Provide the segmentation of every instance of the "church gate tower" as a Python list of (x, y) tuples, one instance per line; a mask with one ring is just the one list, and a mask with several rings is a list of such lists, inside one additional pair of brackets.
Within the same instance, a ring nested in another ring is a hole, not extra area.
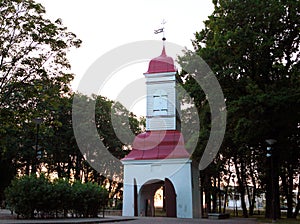
[(123, 216), (155, 216), (154, 199), (154, 194), (161, 186), (164, 190), (164, 207), (166, 211), (166, 216), (170, 217), (187, 218), (198, 218), (200, 211), (199, 182), (196, 173), (198, 172), (193, 172), (192, 163), (190, 159), (190, 155), (185, 149), (183, 136), (180, 130), (180, 122), (178, 116), (179, 104), (176, 93), (176, 70), (173, 59), (166, 54), (165, 44), (163, 44), (161, 55), (151, 60), (149, 63), (148, 71), (144, 74), (146, 79), (147, 97), (146, 132), (140, 134), (136, 136), (132, 145), (132, 150), (122, 161), (124, 168)]

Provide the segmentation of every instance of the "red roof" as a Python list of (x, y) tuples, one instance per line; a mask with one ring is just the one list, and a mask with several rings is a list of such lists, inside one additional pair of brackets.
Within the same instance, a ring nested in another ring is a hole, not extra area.
[(166, 55), (165, 46), (163, 46), (162, 52), (160, 56), (155, 58), (150, 61), (147, 73), (158, 73), (171, 72), (175, 72), (176, 70), (174, 64), (173, 58)]
[(124, 158), (121, 160), (145, 160), (164, 159), (187, 158), (191, 156), (186, 150), (184, 146), (184, 141), (182, 133), (179, 131), (169, 130), (167, 131), (148, 131), (140, 134), (135, 137), (133, 144), (133, 148), (131, 152)]

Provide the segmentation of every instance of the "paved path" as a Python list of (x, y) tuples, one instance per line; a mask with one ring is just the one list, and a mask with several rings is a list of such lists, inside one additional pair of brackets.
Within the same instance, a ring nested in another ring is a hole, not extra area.
[[(257, 223), (255, 219), (249, 219), (235, 218), (219, 220), (201, 219), (186, 219), (172, 218), (158, 217), (152, 218), (154, 217), (139, 217), (135, 220), (127, 221), (123, 221), (120, 223), (129, 224), (186, 224), (184, 223), (191, 224), (198, 223), (196, 224), (203, 223), (208, 224), (227, 223), (225, 224), (231, 223), (248, 224), (252, 224)], [(106, 222), (109, 223), (114, 223), (112, 222)]]
[[(251, 219), (233, 218), (220, 220), (200, 219), (186, 219), (172, 218), (158, 217), (152, 218), (154, 217), (139, 217), (135, 220), (127, 221), (121, 221), (121, 223), (128, 224), (186, 224), (184, 223), (191, 224), (198, 223), (196, 224), (203, 223), (208, 224), (227, 223), (225, 224), (231, 223), (248, 224), (252, 224), (257, 223), (255, 219)], [(115, 223), (113, 222), (106, 222), (109, 223)]]
[(54, 223), (58, 224), (75, 223), (82, 223), (86, 224), (90, 223), (94, 224), (99, 223), (113, 223), (136, 224), (185, 224), (185, 223), (189, 224), (198, 223), (211, 224), (224, 223), (226, 224), (231, 223), (248, 224), (252, 224), (257, 223), (255, 219), (251, 219), (233, 218), (221, 220), (197, 219), (181, 219), (177, 218), (155, 217), (132, 217), (112, 216), (108, 216), (104, 218), (78, 218), (56, 219), (38, 219), (32, 220), (16, 219), (16, 215), (11, 215), (9, 211), (1, 209), (0, 212), (0, 224), (42, 224), (50, 224)]

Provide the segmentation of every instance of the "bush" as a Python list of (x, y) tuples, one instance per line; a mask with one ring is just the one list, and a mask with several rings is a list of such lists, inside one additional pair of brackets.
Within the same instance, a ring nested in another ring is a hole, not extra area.
[(53, 186), (52, 199), (55, 211), (56, 216), (61, 213), (62, 213), (64, 217), (66, 217), (68, 213), (68, 212), (72, 210), (72, 192), (71, 185), (68, 180), (58, 179), (54, 181)]
[(8, 206), (11, 210), (15, 211), (16, 214), (21, 215), (26, 218), (34, 218), (34, 211), (39, 211), (46, 210), (49, 197), (51, 193), (51, 186), (47, 179), (42, 175), (39, 179), (35, 176), (25, 176), (21, 178), (13, 180), (10, 187), (6, 188), (5, 194)]
[(61, 179), (57, 180), (52, 183), (46, 178), (43, 176), (39, 177), (33, 176), (24, 176), (18, 179), (13, 180), (10, 186), (5, 191), (6, 200), (9, 207), (12, 210), (17, 214), (25, 218), (34, 218), (35, 213), (43, 215), (42, 216), (57, 216), (61, 214), (66, 217), (69, 212), (74, 213), (82, 217), (96, 217), (100, 208), (103, 208), (107, 202), (108, 194), (106, 190), (96, 184), (90, 183), (84, 183), (76, 182), (72, 185), (67, 181)]
[(100, 208), (105, 206), (108, 196), (108, 194), (106, 190), (102, 188), (100, 188), (97, 184), (89, 183), (83, 184), (79, 182), (75, 182), (72, 187), (73, 202), (73, 206), (77, 215), (87, 217), (96, 217)]

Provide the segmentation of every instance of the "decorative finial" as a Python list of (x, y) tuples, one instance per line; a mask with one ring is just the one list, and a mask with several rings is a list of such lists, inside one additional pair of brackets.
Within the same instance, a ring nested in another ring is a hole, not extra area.
[(155, 30), (154, 29), (154, 34), (156, 34), (163, 33), (163, 37), (162, 40), (165, 41), (166, 41), (165, 34), (165, 30), (164, 26), (166, 23), (165, 19), (163, 19), (163, 21), (161, 23), (163, 27), (159, 29)]
[(163, 36), (162, 40), (165, 41), (166, 40), (165, 35), (165, 29), (164, 25), (166, 24), (166, 20), (164, 18), (161, 23), (163, 27)]

